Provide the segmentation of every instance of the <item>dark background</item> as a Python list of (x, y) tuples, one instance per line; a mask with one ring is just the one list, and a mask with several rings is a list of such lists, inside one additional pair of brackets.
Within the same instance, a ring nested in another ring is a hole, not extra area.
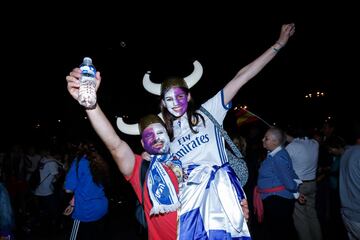
[[(82, 134), (93, 134), (83, 110), (67, 92), (65, 77), (72, 69), (80, 64), (84, 56), (92, 57), (94, 64), (102, 74), (103, 81), (98, 94), (99, 103), (115, 126), (116, 116), (128, 116), (127, 121), (135, 122), (144, 114), (158, 112), (159, 99), (142, 88), (142, 78), (145, 71), (152, 70), (152, 81), (159, 82), (168, 75), (188, 75), (193, 69), (192, 62), (197, 59), (203, 65), (204, 73), (200, 82), (191, 89), (196, 102), (201, 103), (215, 94), (244, 66), (261, 54), (278, 39), (281, 24), (295, 22), (297, 32), (270, 64), (240, 90), (233, 101), (233, 105), (244, 105), (270, 123), (305, 121), (317, 126), (329, 117), (344, 121), (357, 115), (359, 103), (357, 65), (359, 29), (356, 25), (357, 19), (354, 8), (344, 2), (336, 4), (293, 3), (289, 4), (254, 2), (250, 7), (239, 1), (233, 4), (204, 4), (198, 7), (192, 4), (180, 4), (176, 6), (147, 6), (143, 5), (128, 7), (121, 4), (110, 5), (97, 3), (88, 8), (62, 4), (58, 6), (40, 5), (22, 6), (2, 10), (9, 15), (4, 17), (2, 36), (2, 74), (1, 99), (2, 104), (1, 133), (3, 142), (19, 142), (35, 138), (40, 132), (49, 136), (57, 135), (66, 138)], [(325, 92), (325, 97), (306, 100), (305, 95), (318, 91)], [(226, 121), (233, 125), (235, 119), (229, 114)], [(130, 141), (138, 138), (127, 136)]]

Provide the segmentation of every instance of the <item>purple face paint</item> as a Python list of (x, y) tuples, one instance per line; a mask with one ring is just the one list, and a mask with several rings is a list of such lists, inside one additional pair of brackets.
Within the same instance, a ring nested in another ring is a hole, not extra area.
[(181, 116), (186, 112), (188, 105), (188, 96), (186, 92), (182, 89), (178, 87), (173, 87), (167, 91), (164, 96), (164, 98), (165, 106), (170, 113), (176, 117), (180, 117)]
[(166, 130), (160, 123), (153, 123), (148, 126), (142, 133), (142, 139), (144, 146), (144, 148), (148, 153), (153, 154), (161, 154), (168, 153), (169, 149), (170, 140)]

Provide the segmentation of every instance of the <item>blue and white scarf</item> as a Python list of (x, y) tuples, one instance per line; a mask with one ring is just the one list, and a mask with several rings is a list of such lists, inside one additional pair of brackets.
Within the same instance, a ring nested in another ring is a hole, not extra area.
[(148, 173), (147, 181), (147, 185), (150, 198), (152, 202), (153, 206), (150, 212), (150, 216), (151, 215), (170, 212), (175, 211), (179, 208), (180, 204), (175, 188), (168, 174), (162, 165), (169, 165), (169, 162), (177, 165), (181, 162), (176, 159), (173, 159), (172, 155), (168, 154), (164, 155), (152, 155)]

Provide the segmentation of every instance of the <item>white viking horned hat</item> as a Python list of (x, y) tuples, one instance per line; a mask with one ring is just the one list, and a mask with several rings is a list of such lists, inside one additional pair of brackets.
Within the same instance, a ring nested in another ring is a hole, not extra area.
[[(201, 64), (197, 61), (194, 61), (193, 64), (194, 65), (194, 69), (192, 73), (186, 77), (185, 76), (184, 80), (186, 84), (189, 89), (195, 85), (200, 79), (203, 73), (203, 69)], [(117, 126), (120, 131), (126, 134), (131, 135), (141, 135), (140, 131), (139, 124), (126, 124), (121, 117), (117, 117)], [(150, 71), (149, 71), (144, 75), (143, 80), (143, 85), (146, 90), (151, 93), (160, 96), (161, 92), (161, 84), (153, 83), (150, 79)], [(163, 120), (162, 114), (160, 113), (157, 115)]]
[[(200, 79), (202, 77), (203, 71), (202, 65), (197, 61), (193, 61), (194, 69), (192, 73), (186, 77), (184, 79), (189, 89), (195, 85)], [(143, 78), (143, 85), (146, 90), (151, 93), (160, 96), (161, 92), (161, 84), (155, 83), (153, 83), (150, 79), (150, 71), (146, 73), (145, 74)]]
[[(146, 126), (152, 123), (159, 122), (157, 123), (161, 123), (163, 120), (162, 115), (160, 112), (157, 116), (162, 120), (160, 121), (160, 120), (158, 121), (152, 120), (156, 118), (152, 117), (151, 119), (152, 122), (149, 121), (151, 120), (146, 121), (147, 120), (143, 120), (144, 123), (140, 124), (126, 124), (121, 117), (118, 117), (116, 123), (119, 130), (124, 133), (130, 135), (140, 135), (142, 132), (145, 124), (146, 122)], [(164, 125), (163, 121), (162, 125)], [(144, 117), (143, 119), (145, 119)]]

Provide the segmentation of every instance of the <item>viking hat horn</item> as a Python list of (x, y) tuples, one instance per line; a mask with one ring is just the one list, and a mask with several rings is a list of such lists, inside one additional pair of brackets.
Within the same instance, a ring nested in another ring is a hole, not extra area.
[(145, 128), (149, 125), (153, 123), (159, 123), (163, 125), (165, 128), (162, 118), (162, 114), (160, 113), (157, 115), (153, 115), (151, 114), (146, 116), (142, 118), (141, 119), (139, 124), (127, 124), (123, 121), (122, 117), (118, 117), (117, 120), (117, 126), (120, 131), (126, 134), (131, 135), (140, 135)]
[[(201, 64), (197, 61), (193, 61), (194, 69), (192, 73), (186, 77), (184, 79), (188, 87), (189, 88), (193, 87), (200, 79), (203, 73), (203, 69)], [(160, 96), (161, 92), (161, 84), (155, 83), (153, 83), (150, 79), (150, 71), (149, 71), (144, 75), (143, 80), (143, 85), (146, 90), (151, 93), (156, 95)]]

